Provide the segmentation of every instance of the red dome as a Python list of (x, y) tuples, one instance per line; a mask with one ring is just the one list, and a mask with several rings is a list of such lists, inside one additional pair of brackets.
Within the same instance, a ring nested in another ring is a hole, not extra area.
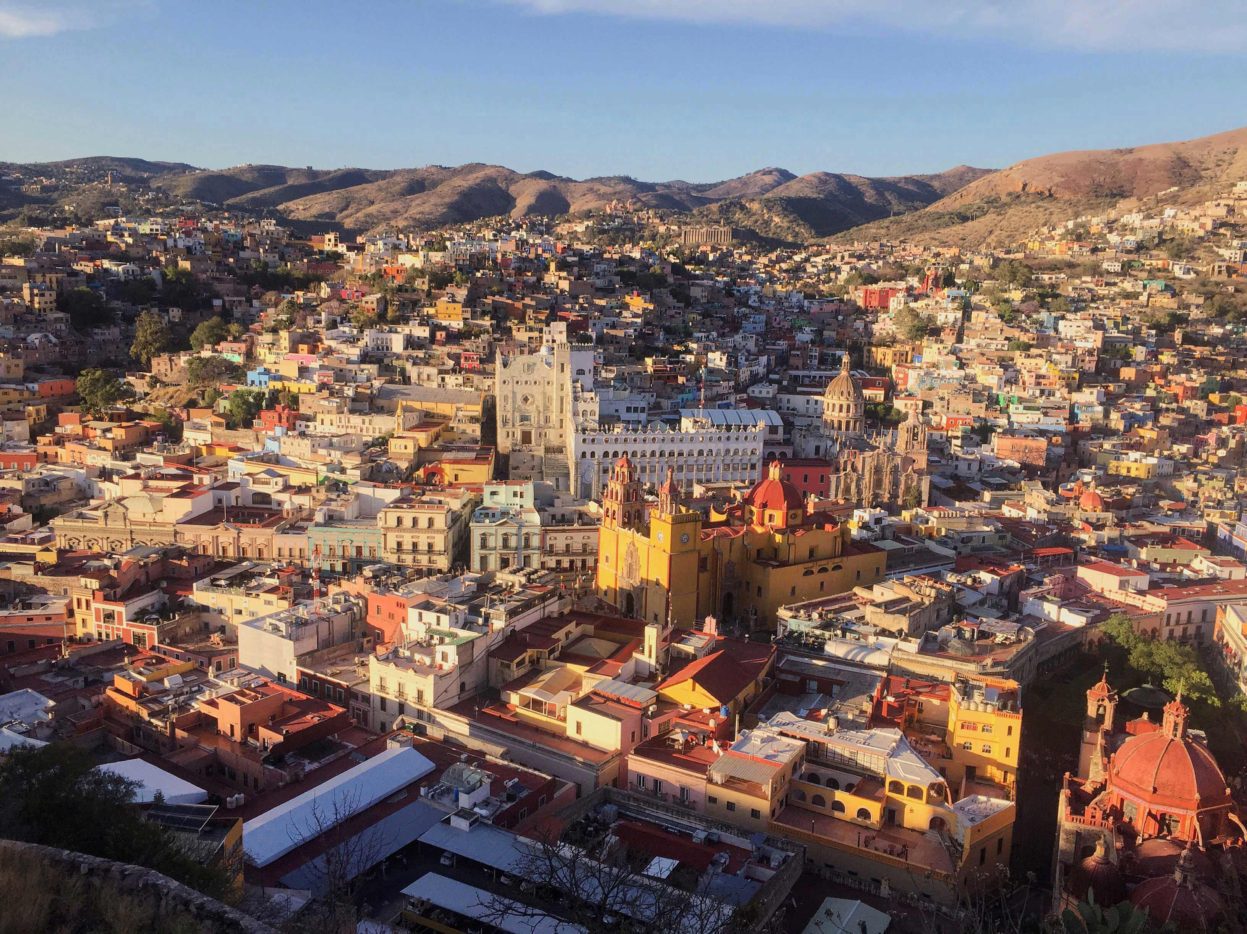
[(777, 511), (783, 513), (785, 521), (790, 511), (804, 511), (804, 501), (801, 492), (793, 484), (781, 478), (782, 466), (779, 461), (773, 461), (769, 467), (767, 477), (755, 484), (746, 497), (746, 502), (757, 512), (766, 512)]
[(1109, 858), (1103, 837), (1097, 843), (1096, 852), (1076, 865), (1070, 875), (1068, 886), (1070, 893), (1082, 900), (1090, 890), (1099, 906), (1111, 907), (1126, 899), (1127, 893), (1125, 882), (1117, 865)]
[(1104, 502), (1103, 498), (1097, 491), (1089, 489), (1083, 492), (1079, 500), (1079, 509), (1086, 512), (1100, 512), (1104, 511)]
[(1228, 799), (1226, 779), (1207, 747), (1184, 735), (1175, 736), (1163, 730), (1127, 738), (1114, 756), (1110, 767), (1109, 786), (1114, 790), (1162, 807), (1166, 805), (1183, 810), (1194, 810)]
[(1219, 921), (1225, 917), (1225, 907), (1220, 896), (1210, 887), (1199, 882), (1195, 877), (1190, 850), (1184, 852), (1177, 868), (1173, 874), (1148, 879), (1136, 886), (1129, 898), (1135, 906), (1147, 910), (1151, 922), (1158, 927), (1170, 924), (1180, 929), (1215, 930)]

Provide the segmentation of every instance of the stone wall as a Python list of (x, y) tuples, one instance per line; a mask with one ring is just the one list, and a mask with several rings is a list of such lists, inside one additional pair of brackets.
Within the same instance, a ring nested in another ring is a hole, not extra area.
[(0, 856), (7, 856), (24, 863), (39, 862), (69, 874), (82, 876), (91, 884), (141, 900), (151, 900), (158, 912), (190, 917), (208, 934), (235, 932), (246, 934), (273, 934), (274, 929), (222, 903), (152, 870), (56, 848), (9, 840), (0, 840)]

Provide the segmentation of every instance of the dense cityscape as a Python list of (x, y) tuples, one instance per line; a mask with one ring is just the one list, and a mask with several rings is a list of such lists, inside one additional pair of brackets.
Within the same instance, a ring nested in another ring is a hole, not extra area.
[[(217, 925), (370, 922), (411, 930), (799, 930), (833, 916), (872, 930), (990, 930), (1113, 905), (1210, 930), (1238, 924), (1247, 606), (1243, 285), (1247, 180), (1191, 204), (1078, 216), (1006, 247), (967, 249), (856, 239), (778, 246), (627, 201), (582, 216), (491, 218), (429, 230), (344, 234), (186, 202), (135, 214), (105, 202), (135, 195), (106, 165), (85, 181), (9, 172), (11, 187), (90, 185), (105, 204), (97, 220), (9, 227), (0, 268), (3, 394), (0, 682), (7, 836), (155, 868), (237, 907), (204, 909)], [(68, 769), (118, 826), (94, 830), (48, 818), (80, 813), (56, 778)]]
[(1234, 90), (1247, 82), (1242, 10), (1221, 0), (889, 2), (829, 0), (467, 0), (365, 4), (0, 0), (6, 130), (0, 160), (0, 934), (1191, 934), (1247, 932), (1247, 129)]

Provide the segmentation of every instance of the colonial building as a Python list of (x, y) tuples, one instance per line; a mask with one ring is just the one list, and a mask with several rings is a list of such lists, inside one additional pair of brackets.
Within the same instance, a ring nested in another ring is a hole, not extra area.
[(591, 345), (574, 346), (568, 342), (566, 324), (559, 323), (548, 327), (541, 348), (537, 353), (498, 358), (497, 387), (498, 451), (503, 454), (525, 454), (537, 458), (565, 453), (566, 426), (570, 423), (573, 384), (590, 391), (593, 387), (595, 352)]
[(1128, 897), (1136, 906), (1147, 908), (1155, 924), (1171, 923), (1181, 929), (1214, 930), (1227, 916), (1221, 892), (1239, 890), (1235, 856), (1241, 855), (1244, 833), (1226, 778), (1203, 739), (1188, 727), (1189, 712), (1179, 698), (1166, 704), (1160, 724), (1144, 716), (1115, 727), (1119, 697), (1105, 677), (1088, 691), (1078, 775), (1066, 774), (1059, 801), (1054, 894), (1056, 902), (1080, 900), (1092, 893), (1097, 903), (1111, 906)]
[(572, 491), (585, 498), (599, 498), (607, 485), (613, 465), (622, 457), (628, 458), (640, 484), (655, 489), (667, 470), (671, 466), (680, 485), (687, 488), (697, 483), (729, 483), (743, 485), (756, 481), (768, 445), (782, 442), (783, 424), (778, 414), (769, 410), (753, 409), (730, 410), (684, 409), (677, 427), (654, 423), (634, 427), (618, 423), (604, 427), (577, 424), (572, 430), (568, 452)]
[(726, 621), (742, 620), (751, 627), (773, 627), (777, 610), (785, 604), (872, 584), (883, 577), (885, 554), (874, 547), (852, 541), (848, 528), (828, 514), (809, 511), (798, 489), (781, 479), (781, 465), (772, 464), (767, 478), (759, 482), (741, 499), (707, 521), (700, 514), (682, 504), (674, 469), (670, 467), (653, 506), (642, 495), (641, 482), (629, 457), (617, 460), (603, 497), (603, 523), (599, 533), (598, 596), (627, 614), (652, 622), (668, 620), (685, 628), (711, 614)]
[(867, 507), (893, 507), (926, 505), (929, 491), (927, 428), (916, 410), (912, 409), (906, 422), (897, 429), (867, 432), (865, 422), (865, 398), (859, 383), (849, 368), (849, 358), (846, 353), (841, 371), (828, 385), (823, 397), (823, 413), (820, 425), (794, 432), (794, 448), (800, 457), (830, 459), (829, 484), (823, 496)]

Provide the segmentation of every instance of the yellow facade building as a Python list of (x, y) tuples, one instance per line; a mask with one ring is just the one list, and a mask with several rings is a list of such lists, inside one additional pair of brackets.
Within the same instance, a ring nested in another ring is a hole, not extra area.
[(690, 627), (711, 614), (726, 621), (740, 620), (752, 628), (771, 628), (781, 605), (846, 592), (857, 586), (868, 586), (882, 579), (885, 565), (884, 551), (852, 541), (848, 527), (830, 515), (808, 511), (797, 488), (782, 479), (782, 464), (772, 463), (768, 477), (754, 486), (745, 497), (708, 521), (698, 512), (683, 505), (671, 469), (652, 510), (644, 500), (634, 467), (626, 456), (615, 463), (604, 497), (597, 569), (597, 594), (627, 615), (653, 622), (669, 620), (678, 626)]

